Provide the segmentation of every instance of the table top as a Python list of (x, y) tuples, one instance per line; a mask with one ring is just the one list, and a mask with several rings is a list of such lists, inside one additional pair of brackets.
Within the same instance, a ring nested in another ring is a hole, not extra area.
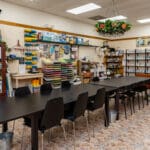
[(25, 79), (23, 78), (27, 79), (25, 78), (30, 78), (43, 77), (43, 73), (27, 73), (25, 74), (12, 74), (12, 78), (15, 79)]
[[(36, 113), (41, 111), (44, 110), (46, 104), (48, 100), (59, 97), (63, 97), (64, 103), (64, 104), (68, 104), (72, 102), (76, 101), (79, 94), (84, 92), (88, 92), (90, 98), (96, 94), (97, 90), (103, 88), (103, 86), (100, 86), (88, 84), (83, 84), (81, 85), (74, 85), (72, 86), (68, 89), (56, 89), (52, 90), (49, 94), (43, 94), (45, 95), (39, 94), (34, 94), (21, 98), (11, 97), (13, 98), (8, 97), (4, 97), (0, 98), (0, 123), (4, 123), (4, 122), (12, 120)], [(108, 92), (114, 90), (114, 88), (112, 87), (106, 87), (106, 92)]]
[(138, 77), (126, 76), (128, 77), (123, 77), (110, 79), (96, 82), (93, 82), (91, 83), (99, 85), (103, 86), (107, 86), (119, 88), (127, 87), (138, 83), (139, 85), (139, 83), (143, 83), (149, 81), (150, 81), (150, 78), (142, 77)]

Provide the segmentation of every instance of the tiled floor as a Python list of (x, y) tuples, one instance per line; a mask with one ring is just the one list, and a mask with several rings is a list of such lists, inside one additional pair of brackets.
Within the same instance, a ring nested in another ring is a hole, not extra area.
[[(149, 106), (145, 105), (145, 108), (143, 108), (139, 111), (136, 105), (136, 112), (135, 114), (131, 116), (129, 110), (128, 114), (128, 118), (127, 121), (124, 117), (124, 112), (122, 108), (121, 111), (121, 116), (120, 120), (113, 123), (112, 122), (108, 129), (104, 127), (103, 116), (102, 110), (100, 110), (94, 113), (95, 114), (90, 114), (90, 132), (91, 138), (89, 142), (88, 140), (88, 136), (86, 128), (85, 120), (84, 118), (80, 118), (80, 119), (76, 121), (76, 150), (150, 150), (150, 104)], [(67, 139), (65, 142), (63, 135), (62, 129), (60, 127), (52, 129), (51, 131), (51, 135), (50, 142), (49, 141), (49, 132), (46, 132), (44, 138), (44, 150), (73, 150), (73, 141), (72, 124), (65, 121), (64, 122), (65, 126), (67, 130)], [(13, 150), (20, 150), (21, 137), (23, 125), (22, 126), (24, 120), (20, 119), (16, 121), (15, 132), (13, 142)], [(23, 145), (23, 149), (26, 150), (30, 150), (30, 128), (26, 127), (25, 132), (25, 136)], [(41, 146), (40, 141), (41, 143), (41, 137), (39, 132), (39, 150)], [(95, 132), (95, 137), (92, 136), (93, 134), (92, 126), (94, 126)], [(12, 125), (12, 121), (9, 125), (11, 130)]]

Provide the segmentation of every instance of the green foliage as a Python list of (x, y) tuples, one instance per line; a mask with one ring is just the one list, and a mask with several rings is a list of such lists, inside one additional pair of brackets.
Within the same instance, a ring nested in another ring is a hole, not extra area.
[(104, 22), (97, 22), (95, 26), (96, 27), (96, 31), (100, 33), (106, 35), (104, 34), (109, 35), (115, 35), (122, 34), (129, 30), (130, 30), (132, 25), (124, 21), (117, 21), (107, 20)]
[(6, 42), (4, 41), (0, 41), (0, 43), (4, 44), (6, 48), (6, 51), (10, 52), (11, 50), (12, 49), (8, 48), (8, 46)]

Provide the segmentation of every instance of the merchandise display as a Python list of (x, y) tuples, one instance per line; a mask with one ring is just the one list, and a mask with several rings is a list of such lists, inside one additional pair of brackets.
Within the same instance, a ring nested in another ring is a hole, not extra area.
[(73, 67), (72, 63), (66, 63), (55, 62), (57, 63), (53, 63), (48, 65), (44, 65), (43, 70), (44, 76), (44, 80), (47, 82), (51, 82), (54, 88), (56, 87), (60, 87), (62, 81), (66, 81), (67, 80), (71, 81), (73, 79), (74, 75), (73, 71)]

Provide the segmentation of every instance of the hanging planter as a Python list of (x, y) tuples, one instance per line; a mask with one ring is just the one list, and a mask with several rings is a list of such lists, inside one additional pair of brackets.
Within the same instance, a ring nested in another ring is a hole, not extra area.
[(124, 21), (119, 21), (107, 20), (104, 22), (97, 22), (95, 26), (96, 26), (96, 31), (105, 36), (116, 36), (123, 35), (125, 32), (130, 30), (132, 25)]

